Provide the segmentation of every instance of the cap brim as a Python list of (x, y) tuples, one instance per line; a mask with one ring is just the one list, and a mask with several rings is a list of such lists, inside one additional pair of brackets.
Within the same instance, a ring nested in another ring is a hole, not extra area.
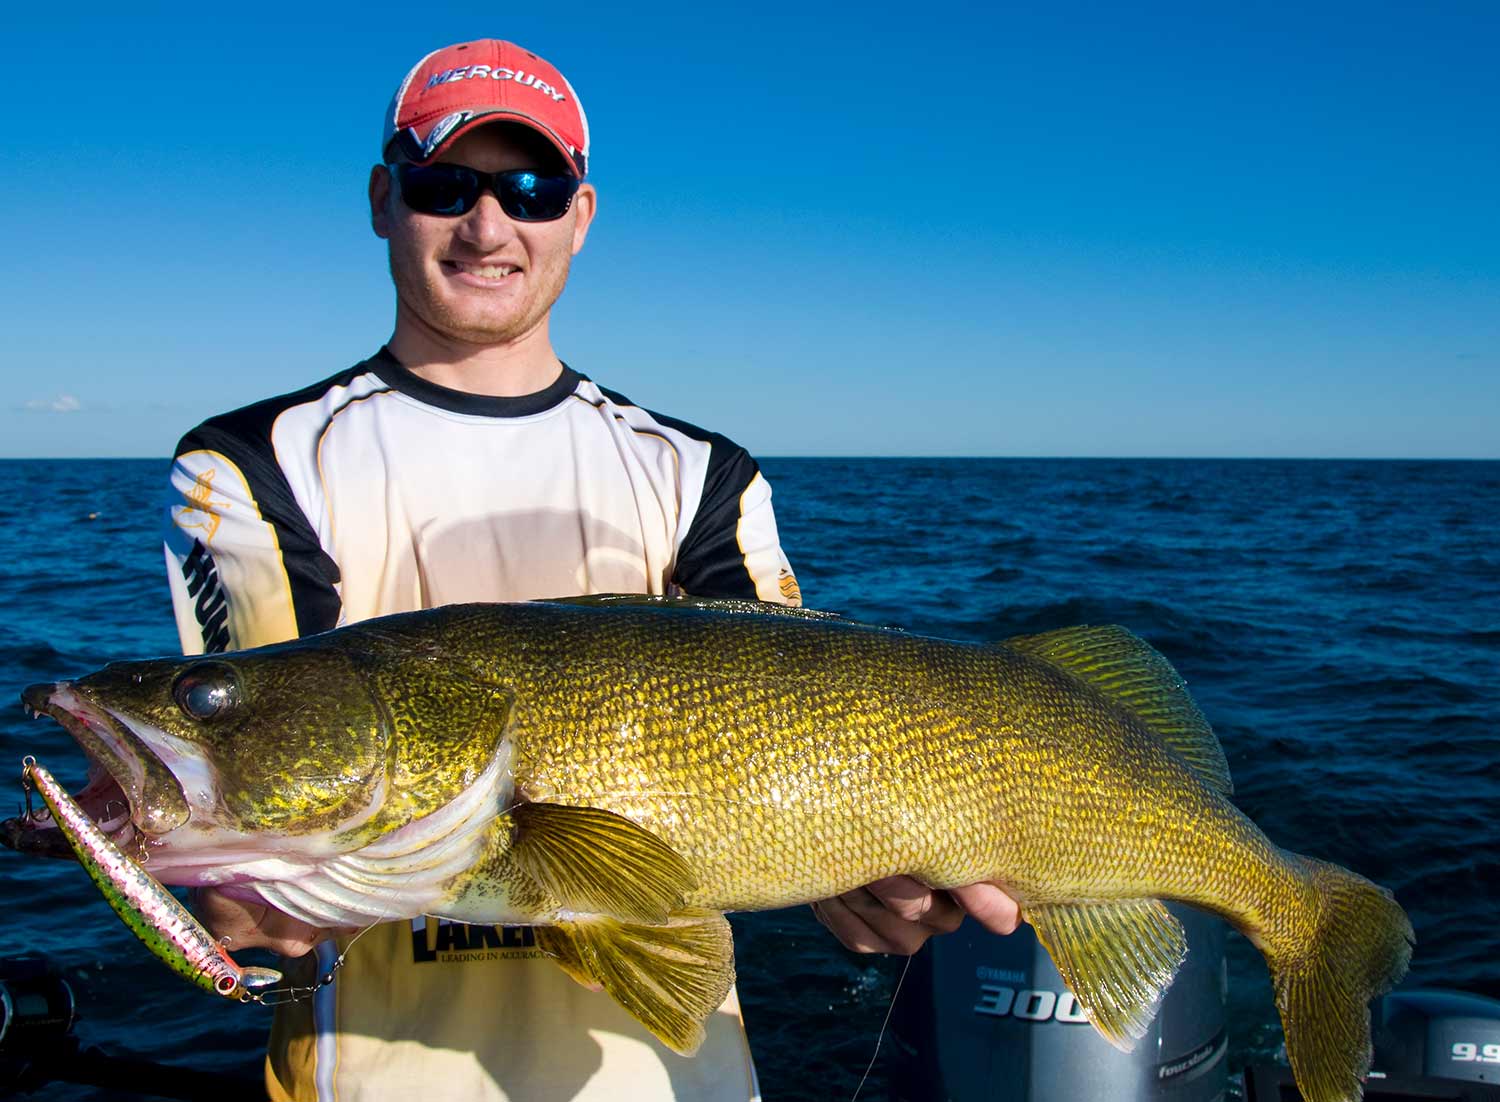
[[(425, 164), (438, 159), (457, 139), (481, 126), (498, 122), (513, 122), (523, 125), (544, 136), (559, 154), (572, 173), (582, 179), (586, 172), (586, 165), (580, 165), (577, 156), (555, 132), (534, 117), (513, 109), (495, 108), (478, 114), (459, 125), (438, 144), (430, 155), (422, 158), (409, 157), (410, 150), (402, 141), (399, 133), (391, 139), (390, 145), (400, 147), (412, 163)], [(385, 153), (390, 153), (389, 145)]]

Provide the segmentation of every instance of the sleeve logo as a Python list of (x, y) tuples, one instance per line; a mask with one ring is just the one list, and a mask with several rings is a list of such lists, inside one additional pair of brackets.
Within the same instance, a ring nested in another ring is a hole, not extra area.
[(213, 480), (216, 473), (216, 468), (209, 468), (196, 476), (194, 484), (185, 494), (188, 504), (174, 509), (174, 522), (182, 530), (200, 529), (203, 533), (202, 539), (205, 544), (211, 544), (222, 519), (221, 513), (232, 507), (230, 502), (213, 498)]

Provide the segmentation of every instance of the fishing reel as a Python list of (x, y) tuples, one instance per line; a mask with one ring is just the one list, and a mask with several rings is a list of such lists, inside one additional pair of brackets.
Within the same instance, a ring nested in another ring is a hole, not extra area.
[(77, 1005), (72, 989), (63, 976), (41, 955), (28, 954), (0, 959), (0, 1091), (26, 1089), (24, 1084), (32, 1070), (76, 1050), (76, 1042), (69, 1038), (76, 1019)]
[(65, 977), (47, 958), (37, 953), (0, 958), (0, 1097), (8, 1098), (36, 1093), (38, 1097), (51, 1095), (51, 1083), (83, 1084), (101, 1089), (96, 1097), (121, 1098), (143, 1097), (224, 1102), (264, 1102), (265, 1090), (257, 1081), (229, 1075), (167, 1065), (124, 1055), (112, 1055), (94, 1047), (83, 1048), (73, 1031), (78, 1018), (76, 995)]

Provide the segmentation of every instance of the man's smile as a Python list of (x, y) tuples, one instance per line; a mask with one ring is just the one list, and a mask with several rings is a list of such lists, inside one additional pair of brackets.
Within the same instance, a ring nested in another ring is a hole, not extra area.
[(442, 260), (441, 265), (446, 274), (461, 276), (464, 282), (488, 286), (502, 283), (512, 276), (520, 273), (521, 269), (516, 265), (504, 263), (478, 263), (453, 260)]

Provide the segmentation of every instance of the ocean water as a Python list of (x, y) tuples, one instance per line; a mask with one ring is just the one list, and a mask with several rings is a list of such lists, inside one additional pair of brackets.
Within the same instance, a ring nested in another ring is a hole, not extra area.
[[(1500, 463), (1334, 461), (769, 459), (763, 465), (773, 485), (782, 538), (810, 605), (915, 631), (979, 641), (1078, 623), (1122, 623), (1146, 638), (1178, 665), (1226, 747), (1240, 805), (1281, 845), (1345, 864), (1392, 888), (1410, 913), (1419, 939), (1408, 984), (1445, 986), (1500, 997), (1500, 558)], [(30, 683), (84, 673), (113, 658), (173, 652), (176, 644), (157, 540), (155, 503), (166, 465), (158, 461), (0, 461), (0, 703)], [(87, 1046), (236, 1075), (256, 1076), (267, 1013), (210, 999), (170, 974), (133, 940), (77, 867), (0, 852), (1, 956), (40, 951), (60, 965), (80, 997), (79, 1037)], [(849, 1098), (869, 1059), (899, 975), (899, 961), (845, 953), (800, 909), (736, 918), (745, 1014), (767, 1099)], [(1242, 939), (1230, 937), (1231, 1064), (1275, 1057), (1280, 1038), (1262, 961)], [(82, 782), (82, 759), (60, 727), (27, 721), (18, 703), (0, 705), (0, 764), (31, 752), (74, 785)], [(106, 1097), (93, 1089), (54, 1087), (44, 1096), (65, 1101)], [(879, 1068), (860, 1098), (885, 1097)]]

